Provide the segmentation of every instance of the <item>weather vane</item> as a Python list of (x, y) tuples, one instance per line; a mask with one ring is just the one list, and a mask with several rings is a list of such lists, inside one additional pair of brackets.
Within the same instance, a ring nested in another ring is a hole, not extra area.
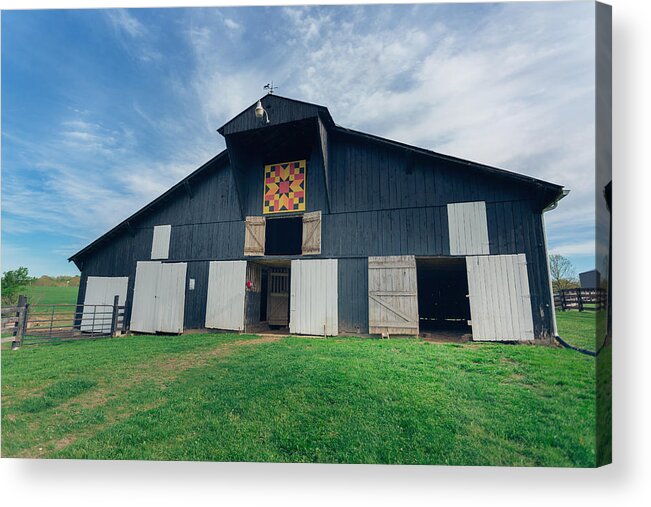
[(273, 94), (277, 87), (275, 87), (273, 81), (272, 82), (265, 84), (263, 88), (264, 89), (268, 91), (268, 94)]

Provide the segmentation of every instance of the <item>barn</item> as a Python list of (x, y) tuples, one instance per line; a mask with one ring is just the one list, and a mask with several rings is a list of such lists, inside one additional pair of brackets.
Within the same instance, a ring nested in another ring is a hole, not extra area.
[(115, 294), (126, 307), (126, 320), (132, 333), (179, 333), (197, 328), (251, 332), (276, 329), (302, 335), (464, 333), (479, 341), (544, 340), (555, 334), (543, 214), (554, 207), (566, 192), (560, 185), (394, 141), (336, 125), (327, 108), (269, 93), (217, 130), (225, 139), (225, 149), (163, 194), (71, 257), (81, 272), (78, 304), (112, 304)]

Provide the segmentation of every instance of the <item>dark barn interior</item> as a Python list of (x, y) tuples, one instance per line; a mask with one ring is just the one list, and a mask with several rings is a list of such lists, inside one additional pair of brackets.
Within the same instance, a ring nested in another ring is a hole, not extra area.
[(269, 332), (273, 331), (288, 332), (289, 318), (289, 297), (291, 265), (289, 260), (279, 259), (277, 260), (252, 262), (248, 275), (249, 279), (254, 282), (252, 288), (247, 291), (246, 310), (246, 332)]
[(296, 217), (288, 217), (268, 219), (266, 222), (265, 243), (265, 255), (301, 255), (302, 247), (302, 233), (303, 227), (302, 216)]
[(468, 287), (465, 258), (447, 257), (432, 258), (416, 259), (417, 273), (419, 327), (421, 333), (449, 333), (462, 335), (471, 331), (468, 322), (470, 318), (470, 309), (468, 297)]

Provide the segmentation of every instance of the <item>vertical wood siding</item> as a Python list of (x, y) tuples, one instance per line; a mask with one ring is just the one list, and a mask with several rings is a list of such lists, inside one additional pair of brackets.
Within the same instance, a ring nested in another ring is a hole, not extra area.
[(368, 300), (368, 263), (367, 258), (344, 258), (338, 260), (338, 286), (339, 300), (338, 304), (339, 326), (339, 332), (356, 334), (368, 332), (368, 304), (359, 304), (358, 302)]

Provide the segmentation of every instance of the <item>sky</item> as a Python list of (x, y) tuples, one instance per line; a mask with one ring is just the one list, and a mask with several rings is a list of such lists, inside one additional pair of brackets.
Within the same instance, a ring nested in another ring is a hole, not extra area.
[(449, 4), (82, 10), (4, 11), (2, 19), (2, 271), (26, 265), (33, 276), (79, 273), (67, 258), (136, 211), (226, 147), (216, 129), (264, 95), (263, 84), (273, 80), (280, 95), (327, 106), (337, 124), (444, 153), (544, 179), (572, 190), (556, 209), (545, 214), (549, 251), (570, 257), (578, 272), (595, 268), (595, 97), (594, 4), (590, 2), (556, 3)]

